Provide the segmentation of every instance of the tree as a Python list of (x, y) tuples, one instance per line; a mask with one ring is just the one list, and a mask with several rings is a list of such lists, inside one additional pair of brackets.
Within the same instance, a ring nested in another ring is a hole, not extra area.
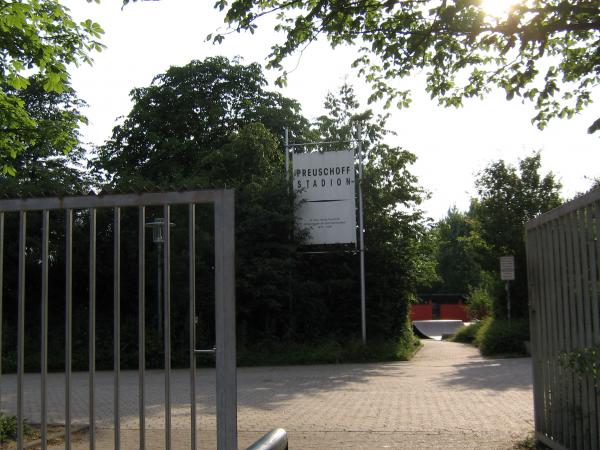
[[(527, 317), (527, 279), (524, 226), (531, 219), (561, 204), (560, 193), (561, 186), (552, 173), (541, 176), (541, 157), (538, 152), (519, 161), (518, 169), (500, 160), (491, 164), (480, 173), (476, 183), (478, 198), (472, 200), (470, 213), (479, 223), (481, 237), (489, 247), (482, 261), (484, 269), (499, 275), (499, 256), (515, 255), (515, 280), (512, 284), (511, 296), (515, 316)], [(503, 301), (496, 304), (495, 315), (504, 316), (506, 312)], [(497, 298), (504, 298), (503, 293), (497, 293)]]
[[(283, 41), (272, 46), (268, 67), (283, 70), (282, 61), (324, 35), (333, 47), (348, 44), (362, 44), (362, 53), (353, 64), (373, 87), (372, 100), (386, 97), (388, 107), (394, 101), (400, 106), (406, 106), (410, 101), (409, 93), (392, 85), (393, 81), (426, 71), (427, 91), (443, 105), (460, 106), (465, 98), (482, 97), (495, 86), (504, 90), (508, 99), (519, 97), (533, 101), (539, 113), (532, 119), (542, 129), (553, 117), (570, 117), (591, 103), (593, 90), (600, 81), (600, 5), (597, 0), (522, 0), (512, 6), (507, 14), (496, 16), (487, 13), (485, 3), (480, 0), (417, 0), (395, 1), (358, 0), (353, 2), (326, 0), (231, 0), (217, 0), (215, 7), (226, 12), (225, 21), (230, 27), (229, 32), (254, 31), (260, 18), (271, 13), (277, 17), (275, 29), (285, 35)], [(589, 127), (590, 134), (600, 129), (600, 118)], [(215, 42), (222, 42), (224, 34), (208, 35)], [(286, 82), (284, 71), (279, 82)]]
[[(15, 175), (13, 161), (19, 153), (31, 148), (44, 137), (39, 135), (45, 131), (26, 108), (25, 100), (19, 95), (35, 80), (45, 91), (59, 94), (69, 87), (68, 64), (91, 63), (89, 52), (101, 50), (102, 46), (97, 40), (103, 32), (99, 25), (89, 20), (77, 24), (71, 19), (68, 9), (60, 4), (58, 0), (32, 0), (24, 2), (2, 2), (0, 6), (0, 95), (0, 171), (5, 174)], [(73, 132), (83, 120), (83, 116), (76, 116), (74, 122), (62, 121), (55, 124), (62, 127), (63, 134), (67, 135)], [(54, 143), (61, 144), (60, 151), (67, 152), (74, 147), (73, 139), (63, 139)]]
[[(297, 102), (265, 89), (266, 82), (258, 64), (243, 65), (238, 60), (230, 61), (223, 57), (214, 57), (199, 61), (193, 61), (183, 67), (172, 67), (165, 73), (156, 76), (150, 86), (132, 90), (131, 95), (134, 104), (123, 124), (114, 128), (112, 137), (99, 151), (95, 166), (107, 172), (109, 183), (114, 186), (134, 185), (146, 182), (182, 186), (196, 184), (206, 187), (217, 183), (230, 185), (223, 171), (216, 179), (210, 171), (219, 170), (232, 170), (231, 166), (223, 167), (224, 161), (219, 162), (221, 169), (216, 168), (214, 159), (227, 153), (214, 153), (230, 142), (231, 138), (248, 124), (262, 123), (273, 136), (280, 136), (285, 125), (300, 136), (309, 124), (300, 114), (300, 107)], [(239, 175), (239, 171), (229, 176), (233, 179)], [(236, 167), (242, 171), (239, 159)]]
[(486, 249), (486, 245), (480, 235), (478, 222), (468, 214), (458, 211), (454, 206), (448, 212), (446, 217), (437, 223), (433, 231), (437, 242), (437, 250), (436, 254), (437, 264), (440, 281), (435, 290), (446, 293), (456, 293), (467, 294), (473, 288), (480, 287), (484, 282), (485, 276), (482, 272), (481, 258)]
[[(105, 173), (104, 189), (171, 189), (234, 188), (236, 192), (236, 282), (238, 335), (243, 346), (286, 334), (289, 315), (289, 261), (297, 244), (291, 241), (293, 234), (293, 202), (287, 186), (280, 136), (285, 126), (301, 137), (309, 122), (301, 116), (299, 103), (268, 90), (259, 64), (246, 65), (220, 57), (191, 62), (183, 67), (172, 67), (155, 78), (150, 86), (132, 91), (133, 107), (122, 124), (114, 128), (112, 138), (98, 150), (98, 155), (92, 164), (97, 171)], [(214, 299), (212, 225), (210, 208), (199, 208), (197, 223), (199, 231), (197, 265), (201, 280), (198, 286), (198, 299)], [(186, 248), (182, 246), (173, 249), (173, 322), (186, 319), (187, 273)], [(198, 310), (200, 318), (199, 339), (212, 346), (214, 309), (213, 300), (199, 302)], [(185, 241), (186, 211), (173, 207), (172, 220), (176, 225), (173, 232), (174, 246)], [(173, 330), (174, 361), (186, 361), (185, 328)], [(135, 279), (135, 264), (124, 268), (122, 279)], [(123, 297), (131, 288), (131, 295), (135, 295), (135, 286), (123, 287)], [(151, 339), (157, 350), (160, 355), (160, 342)], [(149, 210), (149, 218), (163, 213)], [(136, 244), (133, 236), (122, 242)], [(157, 287), (150, 285), (147, 292), (154, 293)], [(131, 248), (127, 253), (135, 255), (135, 248)], [(151, 307), (150, 315), (157, 315)], [(136, 314), (133, 309), (126, 314)]]
[[(314, 126), (317, 139), (325, 141), (343, 141), (339, 144), (330, 146), (325, 150), (348, 149), (348, 139), (354, 137), (353, 126), (360, 122), (363, 128), (364, 173), (363, 180), (365, 227), (367, 302), (367, 329), (370, 340), (408, 339), (411, 332), (407, 326), (408, 306), (415, 297), (416, 284), (424, 275), (421, 256), (420, 239), (425, 232), (421, 212), (418, 207), (425, 195), (409, 168), (417, 157), (403, 148), (389, 146), (384, 142), (385, 136), (391, 133), (386, 127), (387, 115), (374, 116), (371, 111), (361, 109), (351, 86), (344, 84), (336, 94), (329, 93), (325, 100), (326, 115), (318, 118)], [(321, 328), (321, 333), (336, 333), (342, 337), (356, 336), (360, 328), (359, 277), (359, 260), (357, 255), (345, 253), (306, 255), (299, 262), (299, 269), (304, 276), (295, 292), (309, 293), (301, 303), (312, 307), (302, 313), (315, 317), (312, 323)]]

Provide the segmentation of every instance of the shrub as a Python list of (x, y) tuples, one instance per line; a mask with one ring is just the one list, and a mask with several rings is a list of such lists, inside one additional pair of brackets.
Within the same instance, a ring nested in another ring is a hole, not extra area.
[(17, 420), (15, 416), (11, 416), (0, 414), (0, 443), (11, 441), (16, 439), (17, 431)]
[(514, 319), (510, 321), (503, 319), (499, 319), (491, 317), (482, 321), (480, 326), (476, 333), (474, 343), (478, 347), (483, 356), (502, 355), (523, 355), (527, 353), (524, 346), (524, 341), (529, 340), (529, 330), (528, 321), (524, 319)]
[(479, 320), (489, 316), (493, 309), (493, 301), (488, 291), (483, 288), (479, 287), (477, 288), (472, 288), (468, 294), (467, 303), (467, 308), (471, 319), (475, 319)]
[(310, 344), (306, 343), (282, 342), (276, 343), (270, 342), (250, 347), (240, 348), (238, 352), (238, 365), (243, 366), (281, 365), (327, 364), (338, 363), (387, 361), (402, 360), (409, 360), (420, 346), (420, 341), (411, 334), (395, 340), (379, 341), (369, 341), (365, 346), (360, 339), (346, 340), (342, 342), (335, 339), (329, 339)]
[(470, 324), (461, 328), (452, 336), (450, 340), (454, 342), (467, 343), (471, 343), (475, 340), (476, 334), (481, 327), (484, 321), (478, 321)]

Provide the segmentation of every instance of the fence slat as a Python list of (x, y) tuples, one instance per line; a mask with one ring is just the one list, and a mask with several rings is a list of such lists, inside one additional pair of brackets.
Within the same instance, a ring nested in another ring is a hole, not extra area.
[[(597, 291), (595, 271), (596, 271), (595, 246), (593, 235), (593, 224), (592, 209), (590, 204), (582, 213), (581, 221), (585, 229), (582, 239), (585, 249), (585, 255), (583, 275), (585, 284), (583, 303), (584, 313), (586, 319), (585, 324), (586, 331), (585, 340), (585, 346), (590, 348), (594, 343), (594, 326), (593, 322), (598, 320), (594, 317), (594, 309), (597, 311), (593, 306)], [(597, 416), (595, 396), (596, 391), (595, 382), (591, 376), (586, 376), (587, 386), (589, 397), (589, 417), (585, 420), (589, 423), (590, 431), (590, 448), (595, 449), (599, 447), (598, 437)]]

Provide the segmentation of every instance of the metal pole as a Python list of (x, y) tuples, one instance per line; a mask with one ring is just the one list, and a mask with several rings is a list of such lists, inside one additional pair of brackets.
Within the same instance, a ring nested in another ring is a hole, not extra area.
[(163, 225), (164, 229), (163, 233), (164, 239), (164, 310), (164, 353), (165, 375), (165, 450), (171, 450), (171, 397), (170, 386), (171, 364), (171, 344), (170, 321), (170, 251), (171, 247), (170, 222), (170, 209), (169, 205), (164, 205), (164, 221)]
[(366, 298), (365, 275), (365, 264), (364, 233), (364, 218), (363, 195), (362, 187), (363, 173), (363, 161), (362, 138), (362, 126), (359, 122), (357, 125), (358, 144), (357, 144), (359, 164), (359, 181), (358, 185), (359, 195), (359, 233), (360, 245), (359, 249), (360, 255), (361, 296), (361, 322), (362, 340), (363, 344), (366, 344)]
[(17, 335), (17, 448), (22, 449), (24, 444), (23, 427), (24, 414), (23, 407), (24, 381), (24, 346), (25, 336), (24, 332), (25, 324), (25, 292), (26, 246), (26, 211), (20, 211), (19, 238), (18, 275), (18, 296)]
[(41, 333), (41, 396), (40, 427), (41, 449), (44, 450), (47, 448), (47, 364), (48, 359), (47, 354), (48, 344), (47, 346), (48, 334), (48, 263), (49, 259), (48, 254), (49, 228), (49, 210), (44, 210), (42, 214), (43, 221), (42, 236), (42, 300)]
[(72, 209), (67, 209), (66, 214), (66, 274), (65, 272), (66, 279), (65, 332), (65, 450), (71, 450), (71, 403), (72, 391), (71, 387), (72, 367), (72, 304), (73, 300), (72, 295), (72, 259), (73, 235), (72, 231), (73, 221), (73, 214)]
[(230, 450), (237, 449), (237, 388), (236, 365), (235, 300), (235, 231), (234, 192), (230, 190), (221, 191), (220, 197), (215, 203), (215, 319), (216, 343), (217, 437), (217, 449), (222, 450)]
[(139, 404), (139, 449), (145, 449), (145, 206), (139, 206), (138, 241), (138, 346)]
[(511, 310), (510, 291), (510, 281), (506, 281), (507, 304), (507, 318), (510, 323), (511, 317)]
[(196, 296), (195, 269), (195, 255), (196, 251), (195, 232), (195, 205), (190, 203), (189, 208), (189, 301), (189, 326), (190, 340), (189, 344), (190, 348), (190, 390), (191, 424), (191, 449), (196, 450), (196, 417), (197, 413), (196, 408), (196, 362), (195, 357), (196, 335), (195, 331), (196, 325), (196, 310), (195, 306)]
[(89, 263), (89, 340), (88, 344), (89, 348), (89, 362), (88, 366), (89, 374), (89, 434), (90, 450), (95, 450), (96, 439), (95, 432), (95, 344), (96, 328), (95, 324), (96, 320), (96, 218), (97, 216), (95, 207), (89, 210), (90, 234)]
[(114, 442), (114, 446), (115, 450), (120, 450), (120, 355), (120, 223), (121, 211), (119, 207), (114, 208), (114, 309), (114, 372)]
[(0, 213), (0, 412), (2, 411), (1, 402), (2, 399), (1, 394), (1, 386), (2, 364), (2, 338), (3, 328), (2, 324), (3, 318), (3, 314), (2, 310), (3, 306), (3, 272), (4, 250), (4, 213)]
[[(289, 177), (289, 129), (285, 128), (284, 148), (285, 154), (285, 167), (286, 181)], [(289, 191), (289, 186), (288, 189)]]
[(162, 340), (163, 336), (163, 315), (162, 307), (163, 309), (162, 292), (162, 277), (163, 279), (162, 270), (162, 247), (163, 243), (157, 241), (157, 256), (158, 254), (157, 263), (157, 317), (158, 325), (159, 339)]

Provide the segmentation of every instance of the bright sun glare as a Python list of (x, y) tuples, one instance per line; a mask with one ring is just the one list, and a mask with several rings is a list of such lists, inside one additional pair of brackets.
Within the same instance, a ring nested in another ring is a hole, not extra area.
[(481, 0), (481, 4), (483, 8), (490, 16), (501, 19), (507, 16), (511, 6), (517, 4), (520, 0)]

